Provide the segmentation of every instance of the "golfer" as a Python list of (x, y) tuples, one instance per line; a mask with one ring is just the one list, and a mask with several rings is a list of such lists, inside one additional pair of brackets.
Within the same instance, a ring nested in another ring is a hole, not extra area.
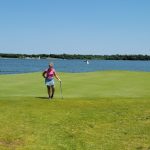
[(56, 72), (53, 66), (53, 63), (50, 63), (49, 66), (49, 68), (44, 71), (43, 74), (42, 74), (45, 79), (45, 85), (47, 86), (48, 98), (51, 99), (53, 98), (55, 90), (54, 81), (54, 75), (55, 77), (55, 78), (59, 80), (61, 83), (61, 81), (57, 74), (56, 73)]

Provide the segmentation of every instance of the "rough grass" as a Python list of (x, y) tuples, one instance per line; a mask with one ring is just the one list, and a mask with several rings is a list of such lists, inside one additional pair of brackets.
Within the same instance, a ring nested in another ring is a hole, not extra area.
[(116, 71), (108, 71), (104, 72), (84, 73), (60, 73), (63, 85), (63, 92), (64, 100), (60, 99), (59, 84), (56, 80), (56, 94), (53, 101), (48, 101), (47, 97), (46, 89), (43, 84), (43, 80), (40, 73), (12, 75), (0, 75), (0, 82), (1, 83), (0, 90), (0, 150), (79, 150), (140, 150), (150, 150), (150, 102), (150, 73), (138, 72)]

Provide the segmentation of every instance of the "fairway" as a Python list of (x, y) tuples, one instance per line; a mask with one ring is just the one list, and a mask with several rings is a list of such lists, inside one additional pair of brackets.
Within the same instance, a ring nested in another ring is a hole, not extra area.
[(59, 86), (59, 82), (55, 80), (56, 86), (56, 91), (54, 100), (49, 101), (47, 98), (47, 93), (41, 73), (32, 73), (12, 75), (0, 75), (0, 150), (150, 150), (150, 73), (146, 72), (113, 71), (97, 71), (99, 72), (79, 73), (58, 73), (62, 81), (63, 95), (64, 99), (61, 99)]

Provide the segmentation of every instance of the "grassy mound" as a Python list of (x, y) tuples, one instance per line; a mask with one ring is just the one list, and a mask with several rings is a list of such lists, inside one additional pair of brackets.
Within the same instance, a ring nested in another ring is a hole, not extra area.
[(41, 73), (23, 74), (13, 75), (0, 75), (0, 81), (1, 84), (0, 89), (0, 149), (5, 150), (10, 150), (14, 149), (19, 150), (32, 150), (36, 149), (41, 150), (60, 150), (85, 150), (91, 149), (102, 150), (146, 149), (150, 149), (150, 100), (150, 73), (138, 72), (116, 71), (103, 71), (105, 72), (81, 73), (59, 73), (62, 80), (64, 100), (60, 99), (59, 82), (56, 81), (56, 91), (54, 101), (48, 101), (47, 97), (46, 88), (44, 85), (44, 80), (41, 75)]

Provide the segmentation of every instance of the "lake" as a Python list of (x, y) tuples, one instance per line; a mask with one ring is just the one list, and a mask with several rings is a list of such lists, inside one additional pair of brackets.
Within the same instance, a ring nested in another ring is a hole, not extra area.
[(0, 59), (0, 74), (15, 74), (20, 73), (37, 72), (41, 72), (47, 68), (49, 63), (53, 61), (56, 71), (61, 72), (86, 72), (108, 70), (119, 70), (138, 71), (142, 71), (149, 72), (150, 70), (150, 61), (136, 61), (110, 60), (89, 60), (89, 64), (88, 64), (82, 60), (69, 60), (55, 59), (49, 60), (51, 59)]

